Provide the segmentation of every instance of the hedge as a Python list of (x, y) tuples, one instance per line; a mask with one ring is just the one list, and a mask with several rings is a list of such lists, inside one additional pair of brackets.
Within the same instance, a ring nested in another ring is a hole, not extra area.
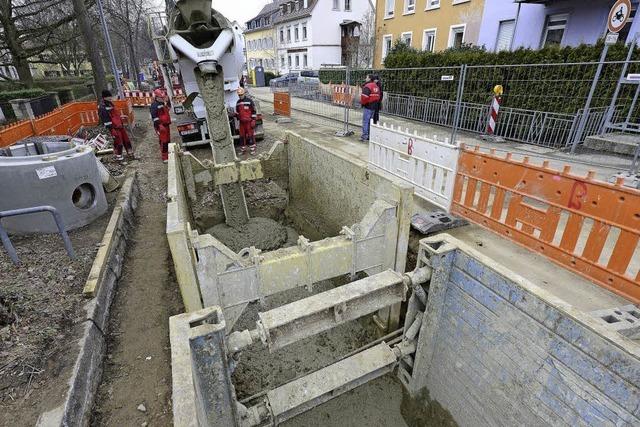
[[(492, 88), (499, 83), (504, 87), (503, 106), (533, 110), (573, 114), (583, 107), (592, 83), (603, 46), (601, 42), (595, 45), (582, 45), (575, 47), (549, 47), (539, 50), (521, 49), (511, 52), (488, 52), (482, 47), (464, 45), (460, 48), (433, 53), (420, 51), (409, 47), (402, 43), (396, 43), (385, 60), (385, 70), (352, 70), (350, 77), (351, 84), (362, 84), (367, 74), (372, 73), (380, 75), (385, 92), (446, 100), (455, 100), (460, 73), (460, 65), (465, 64), (472, 67), (468, 68), (464, 87), (463, 102), (488, 103), (492, 95)], [(608, 106), (623, 64), (605, 64), (592, 103), (592, 107)], [(345, 70), (320, 70), (320, 78), (323, 83), (343, 83), (345, 79)], [(610, 47), (606, 61), (624, 61), (628, 51), (625, 45), (617, 44)], [(621, 91), (618, 105), (629, 106), (636, 88), (626, 84)], [(628, 72), (640, 72), (640, 64), (631, 64)], [(635, 50), (632, 60), (640, 58), (640, 50)], [(453, 81), (441, 79), (445, 75), (454, 77)], [(534, 64), (561, 64), (544, 66)], [(586, 62), (592, 63), (585, 65), (574, 65)]]
[(13, 99), (25, 99), (34, 98), (45, 94), (45, 90), (38, 88), (34, 88), (32, 89), (25, 89), (9, 91), (0, 91), (0, 106), (7, 122), (11, 122), (17, 120), (13, 109), (9, 101)]

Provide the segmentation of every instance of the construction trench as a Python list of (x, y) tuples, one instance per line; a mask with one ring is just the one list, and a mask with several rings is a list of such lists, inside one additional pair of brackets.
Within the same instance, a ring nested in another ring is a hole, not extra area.
[[(210, 148), (189, 151), (176, 144), (170, 145), (167, 169), (166, 237), (184, 312), (168, 318), (179, 306), (163, 284), (171, 284), (161, 251), (145, 233), (159, 233), (157, 208), (164, 209), (164, 198), (150, 191), (140, 211), (137, 259), (124, 268), (131, 277), (125, 290), (138, 298), (120, 295), (114, 300), (130, 306), (123, 316), (136, 331), (114, 347), (103, 337), (109, 304), (92, 303), (100, 318), (100, 334), (87, 322), (99, 346), (109, 346), (108, 359), (119, 350), (132, 360), (127, 369), (149, 362), (157, 372), (169, 365), (162, 357), (162, 327), (146, 323), (145, 312), (155, 312), (154, 320), (169, 323), (171, 413), (142, 425), (167, 424), (186, 426), (334, 425), (338, 426), (517, 425), (640, 425), (640, 313), (635, 300), (595, 284), (475, 224), (426, 237), (410, 229), (413, 214), (435, 208), (414, 194), (414, 186), (350, 155), (343, 143), (293, 125), (286, 131), (271, 122), (265, 129), (282, 135), (257, 157), (236, 157), (223, 97), (238, 83), (225, 77), (216, 56), (227, 51), (232, 39), (219, 16), (216, 25), (186, 25), (181, 31), (186, 40), (200, 40), (188, 31), (212, 31), (219, 36), (206, 48), (181, 46), (199, 61), (195, 72), (208, 117)], [(110, 398), (139, 416), (160, 400), (153, 385), (130, 386), (139, 376), (118, 383), (120, 368), (109, 360), (91, 423), (96, 426), (115, 420), (132, 423), (131, 413), (106, 414)], [(476, 198), (470, 184), (458, 187), (457, 201), (469, 210)], [(39, 425), (86, 425), (86, 414), (72, 418)], [(123, 210), (123, 222), (133, 229), (133, 206)], [(129, 175), (130, 205), (136, 205), (134, 174)], [(623, 212), (640, 218), (636, 205)], [(55, 421), (60, 414), (56, 409), (45, 414)], [(154, 346), (136, 345), (150, 336)], [(152, 189), (155, 175), (142, 179)], [(170, 380), (167, 371), (152, 378)], [(93, 400), (90, 390), (78, 400)], [(143, 388), (147, 406), (138, 402)], [(629, 265), (637, 266), (638, 260), (630, 256)], [(100, 380), (100, 372), (86, 381)], [(71, 403), (69, 411), (83, 411)], [(625, 192), (629, 200), (639, 195)]]
[[(412, 186), (362, 165), (292, 131), (258, 158), (240, 161), (235, 154), (228, 123), (222, 112), (223, 92), (231, 83), (223, 79), (217, 56), (233, 43), (223, 28), (211, 46), (198, 45), (211, 24), (187, 19), (195, 15), (182, 3), (181, 33), (192, 45), (179, 47), (186, 56), (197, 59), (196, 78), (207, 109), (212, 157), (202, 160), (172, 144), (168, 176), (167, 236), (186, 313), (170, 318), (173, 421), (175, 426), (260, 426), (290, 422), (305, 426), (305, 413), (326, 402), (392, 373), (401, 385), (386, 382), (386, 395), (402, 395), (402, 417), (396, 406), (383, 425), (421, 424), (502, 425), (526, 424), (631, 425), (640, 422), (640, 348), (637, 342), (612, 331), (452, 236), (442, 234), (420, 240), (414, 267), (407, 269), (411, 217), (414, 211)], [(281, 204), (273, 206), (273, 218), (251, 215), (262, 205), (260, 197), (247, 200), (244, 191), (260, 182), (274, 183)], [(360, 424), (351, 418), (336, 413), (331, 425)], [(637, 309), (630, 305), (625, 308), (632, 323)], [(369, 401), (359, 410), (364, 413), (376, 401)]]

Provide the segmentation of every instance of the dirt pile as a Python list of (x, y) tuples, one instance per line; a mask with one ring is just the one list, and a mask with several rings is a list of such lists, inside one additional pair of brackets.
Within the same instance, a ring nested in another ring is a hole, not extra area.
[(283, 246), (287, 240), (288, 234), (286, 228), (272, 219), (259, 217), (249, 218), (249, 222), (236, 228), (231, 227), (223, 223), (215, 226), (206, 231), (215, 237), (234, 251), (237, 252), (244, 248), (252, 246), (264, 251), (268, 251), (275, 250)]

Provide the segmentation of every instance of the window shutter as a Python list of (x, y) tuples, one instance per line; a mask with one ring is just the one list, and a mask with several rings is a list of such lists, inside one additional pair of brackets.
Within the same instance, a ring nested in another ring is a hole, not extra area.
[(514, 20), (500, 22), (499, 28), (496, 45), (496, 51), (509, 50), (510, 48), (512, 39), (514, 34), (515, 24)]

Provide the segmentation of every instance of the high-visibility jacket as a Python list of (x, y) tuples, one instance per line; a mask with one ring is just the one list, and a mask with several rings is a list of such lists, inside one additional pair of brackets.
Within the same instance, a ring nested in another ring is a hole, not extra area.
[(237, 117), (240, 122), (248, 122), (255, 121), (257, 116), (255, 105), (253, 101), (249, 98), (245, 96), (246, 97), (238, 99), (236, 106), (236, 113)]
[(165, 103), (154, 100), (150, 107), (150, 111), (153, 122), (154, 128), (157, 130), (160, 125), (168, 126), (171, 122), (171, 118), (168, 105)]
[(99, 116), (102, 123), (107, 129), (111, 130), (112, 128), (116, 129), (123, 128), (123, 124), (122, 119), (118, 110), (111, 101), (103, 100), (99, 107)]
[(371, 109), (375, 109), (378, 107), (381, 100), (381, 91), (379, 86), (374, 82), (372, 81), (365, 84), (362, 90), (361, 97), (361, 105), (366, 108)]

